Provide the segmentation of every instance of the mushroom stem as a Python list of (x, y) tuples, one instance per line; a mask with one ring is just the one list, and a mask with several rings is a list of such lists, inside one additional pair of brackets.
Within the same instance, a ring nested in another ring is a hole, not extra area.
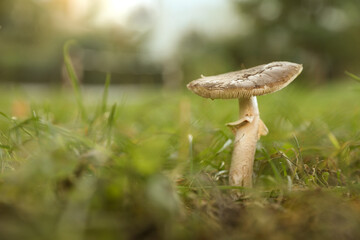
[(226, 124), (232, 129), (235, 134), (235, 138), (230, 170), (229, 175), (229, 179), (230, 185), (248, 187), (252, 187), (252, 177), (254, 157), (256, 149), (256, 144), (261, 135), (266, 135), (268, 131), (266, 127), (260, 118), (256, 96), (248, 98), (239, 98), (240, 118), (237, 122)]

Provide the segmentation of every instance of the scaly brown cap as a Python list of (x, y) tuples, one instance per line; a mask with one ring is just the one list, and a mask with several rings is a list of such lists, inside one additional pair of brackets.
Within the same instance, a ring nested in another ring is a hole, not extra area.
[(206, 98), (217, 99), (248, 98), (248, 97), (262, 95), (274, 92), (280, 90), (285, 87), (295, 79), (301, 72), (303, 68), (301, 64), (281, 61), (283, 62), (274, 62), (242, 70), (213, 76), (205, 77), (190, 82), (186, 87), (198, 95)]

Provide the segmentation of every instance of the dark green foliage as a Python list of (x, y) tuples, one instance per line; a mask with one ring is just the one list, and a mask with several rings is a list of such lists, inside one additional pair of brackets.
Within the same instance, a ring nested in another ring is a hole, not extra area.
[[(246, 0), (231, 1), (236, 15), (229, 25), (239, 17), (239, 25), (233, 29), (234, 35), (216, 40), (196, 31), (191, 31), (182, 40), (180, 48), (176, 50), (172, 60), (165, 60), (165, 65), (151, 60), (144, 49), (150, 37), (157, 32), (157, 26), (150, 21), (148, 31), (138, 35), (135, 28), (128, 31), (117, 25), (110, 25), (100, 28), (94, 23), (102, 8), (96, 1), (91, 1), (93, 8), (86, 17), (76, 20), (71, 18), (70, 1), (12, 0), (1, 0), (0, 9), (0, 82), (25, 82), (60, 83), (63, 78), (61, 73), (62, 63), (61, 49), (66, 39), (76, 38), (82, 47), (78, 52), (72, 52), (77, 56), (83, 67), (83, 83), (101, 83), (103, 72), (112, 72), (112, 83), (142, 83), (151, 84), (164, 82), (162, 74), (167, 67), (166, 63), (176, 62), (184, 77), (183, 83), (197, 78), (202, 74), (207, 75), (218, 74), (277, 60), (286, 60), (304, 64), (303, 76), (307, 76), (305, 82), (313, 84), (335, 80), (342, 76), (344, 69), (358, 75), (360, 47), (359, 43), (360, 33), (360, 2), (356, 0), (300, 0), (296, 1), (280, 0)], [(154, 12), (149, 12), (149, 17), (155, 19), (164, 9), (156, 6), (162, 2), (153, 1)], [(190, 29), (211, 29), (212, 21), (204, 21), (202, 25)], [(128, 26), (134, 26), (133, 22), (129, 19)], [(207, 8), (200, 10), (206, 14)], [(217, 34), (217, 29), (211, 30)], [(178, 24), (174, 24), (175, 30)]]

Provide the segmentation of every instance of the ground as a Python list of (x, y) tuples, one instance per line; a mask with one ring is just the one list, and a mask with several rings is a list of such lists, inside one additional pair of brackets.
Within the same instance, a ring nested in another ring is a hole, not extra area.
[[(360, 88), (355, 81), (340, 80), (338, 84), (314, 87), (302, 87), (296, 82), (279, 92), (258, 98), (261, 117), (269, 129), (269, 134), (258, 141), (254, 171), (254, 189), (233, 188), (228, 185), (227, 178), (231, 155), (233, 134), (224, 124), (237, 120), (238, 109), (236, 100), (210, 100), (199, 97), (186, 90), (173, 92), (161, 89), (140, 87), (117, 87), (85, 89), (81, 95), (73, 93), (73, 89), (58, 89), (19, 87), (1, 87), (0, 92), (0, 233), (1, 239), (230, 239), (360, 239), (360, 174)], [(239, 191), (243, 196), (235, 202), (230, 196), (233, 191)]]

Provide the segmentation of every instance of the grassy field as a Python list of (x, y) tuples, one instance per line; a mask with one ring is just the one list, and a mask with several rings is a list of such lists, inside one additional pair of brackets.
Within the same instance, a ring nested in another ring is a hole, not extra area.
[[(354, 82), (311, 88), (301, 88), (295, 83), (280, 92), (258, 98), (261, 117), (271, 132), (258, 142), (254, 171), (254, 189), (233, 189), (228, 185), (227, 178), (231, 155), (233, 134), (224, 124), (237, 120), (238, 109), (236, 100), (210, 100), (201, 98), (185, 90), (181, 92), (170, 92), (158, 89), (127, 89), (118, 92), (111, 87), (95, 91), (75, 94), (71, 89), (39, 91), (2, 87), (0, 97), (0, 239), (65, 239), (69, 240), (92, 239), (317, 239), (360, 239), (360, 85)], [(242, 191), (244, 197), (234, 202), (230, 196), (231, 191)]]

